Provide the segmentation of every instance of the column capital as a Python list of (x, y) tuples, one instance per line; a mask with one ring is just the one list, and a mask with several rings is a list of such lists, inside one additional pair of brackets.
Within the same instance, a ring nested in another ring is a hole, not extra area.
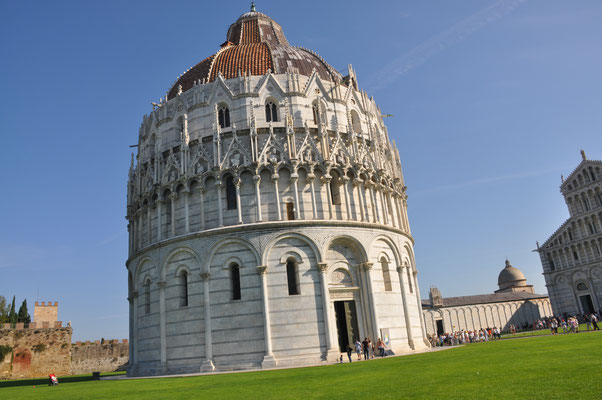
[(239, 188), (241, 186), (242, 182), (243, 181), (239, 178), (237, 178), (233, 180), (233, 183), (235, 187)]
[(208, 281), (210, 277), (211, 274), (208, 272), (202, 272), (200, 275), (202, 280), (204, 281)]
[(318, 263), (317, 266), (320, 271), (320, 272), (325, 273), (328, 269), (328, 264), (326, 263)]
[(265, 275), (267, 272), (267, 265), (261, 265), (256, 267), (257, 269), (258, 274), (263, 275)]
[(168, 196), (172, 201), (178, 199), (179, 197), (179, 195), (175, 192), (172, 193)]
[(218, 188), (221, 188), (223, 185), (221, 181), (222, 180), (218, 180), (215, 182), (215, 186)]
[(316, 174), (310, 173), (307, 176), (307, 181), (311, 183), (312, 182), (313, 182), (316, 176), (314, 175)]
[(138, 295), (138, 291), (133, 290), (135, 291), (129, 291), (129, 295), (127, 299), (129, 302), (133, 302), (136, 297), (137, 299)]
[(345, 183), (346, 183), (351, 179), (345, 175), (341, 177), (341, 180)]
[(158, 287), (163, 289), (164, 288), (166, 287), (167, 282), (165, 281), (158, 281), (157, 283)]
[(261, 176), (259, 175), (254, 175), (253, 178), (252, 178), (255, 183), (255, 184), (259, 184), (261, 181)]
[(373, 262), (366, 262), (359, 265), (359, 266), (364, 268), (364, 269), (368, 271), (372, 270), (373, 266)]
[(363, 180), (358, 178), (353, 179), (353, 182), (352, 182), (355, 187), (356, 187), (362, 184), (363, 182)]
[(279, 175), (276, 173), (274, 174), (272, 174), (271, 177), (272, 181), (277, 181), (279, 179)]

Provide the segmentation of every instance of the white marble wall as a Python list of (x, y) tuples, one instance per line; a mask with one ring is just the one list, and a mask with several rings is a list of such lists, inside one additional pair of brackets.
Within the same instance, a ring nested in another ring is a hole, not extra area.
[[(346, 296), (356, 301), (360, 335), (378, 337), (380, 329), (389, 328), (392, 350), (397, 353), (425, 347), (422, 320), (415, 317), (416, 285), (410, 291), (407, 276), (414, 276), (415, 267), (411, 254), (412, 242), (410, 237), (391, 228), (369, 229), (359, 224), (348, 224), (343, 234), (335, 222), (304, 226), (303, 221), (295, 222), (298, 226), (284, 227), (274, 224), (267, 230), (264, 225), (232, 227), (235, 231), (216, 234), (199, 234), (165, 241), (161, 246), (148, 249), (128, 262), (128, 270), (132, 277), (130, 296), (135, 311), (132, 317), (132, 356), (130, 374), (135, 375), (199, 371), (209, 360), (215, 368), (223, 370), (264, 366), (267, 358), (277, 365), (298, 365), (332, 361), (339, 355), (334, 301)], [(300, 295), (288, 295), (285, 261), (290, 257), (297, 259)], [(229, 267), (234, 262), (241, 266), (241, 300), (233, 300)], [(183, 270), (189, 274), (188, 306), (180, 306), (181, 286), (177, 277)], [(386, 291), (379, 257), (389, 257), (392, 291)], [(263, 312), (262, 275), (258, 273), (258, 266), (267, 266), (266, 280), (268, 309), (267, 319)], [(346, 286), (340, 286), (330, 278), (335, 271), (348, 271), (353, 282)], [(145, 310), (145, 284), (150, 281), (150, 313)], [(208, 272), (209, 308), (206, 303), (203, 278)], [(209, 351), (206, 342), (209, 332), (211, 342)], [(405, 256), (411, 264), (403, 265)], [(325, 299), (323, 286), (329, 291)]]
[(444, 331), (448, 333), (463, 330), (474, 330), (497, 327), (508, 331), (510, 324), (522, 324), (526, 322), (531, 323), (540, 318), (553, 316), (552, 307), (548, 298), (541, 298), (532, 300), (503, 302), (428, 309), (423, 309), (423, 316), (427, 334), (432, 334), (437, 333), (436, 320), (443, 320)]

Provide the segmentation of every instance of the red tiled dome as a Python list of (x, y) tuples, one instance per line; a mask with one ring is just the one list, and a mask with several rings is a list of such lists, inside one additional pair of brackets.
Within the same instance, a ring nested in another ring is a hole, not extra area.
[(321, 58), (311, 51), (301, 48), (290, 46), (282, 30), (281, 26), (265, 14), (253, 10), (240, 16), (236, 22), (229, 27), (227, 34), (227, 40), (217, 53), (203, 60), (182, 75), (168, 92), (168, 99), (176, 97), (179, 85), (185, 91), (193, 87), (195, 81), (201, 80), (212, 81), (217, 77), (219, 72), (226, 79), (237, 77), (240, 69), (241, 75), (263, 75), (269, 70), (278, 74), (287, 72), (289, 68), (303, 75), (309, 76), (314, 68), (322, 79), (337, 82), (342, 82), (342, 76)]

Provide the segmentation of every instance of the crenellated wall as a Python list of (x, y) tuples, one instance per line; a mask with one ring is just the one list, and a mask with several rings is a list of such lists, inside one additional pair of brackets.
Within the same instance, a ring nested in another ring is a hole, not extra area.
[(0, 379), (16, 379), (43, 376), (53, 373), (57, 375), (66, 375), (70, 374), (71, 350), (71, 341), (72, 329), (68, 327), (63, 328), (59, 322), (56, 328), (38, 328), (35, 324), (26, 329), (22, 324), (17, 324), (17, 328), (10, 328), (10, 324), (5, 324), (0, 331), (0, 345), (10, 346), (13, 350), (0, 361)]

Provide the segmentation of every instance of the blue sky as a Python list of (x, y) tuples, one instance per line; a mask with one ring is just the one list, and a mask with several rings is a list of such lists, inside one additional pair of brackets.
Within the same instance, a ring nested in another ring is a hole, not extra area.
[[(281, 24), (291, 44), (311, 48), (342, 72), (352, 63), (360, 84), (392, 118), (386, 120), (390, 135), (400, 150), (409, 197), (409, 215), (414, 237), (421, 290), (425, 298), (430, 285), (438, 286), (445, 297), (494, 292), (505, 257), (523, 271), (538, 293), (546, 292), (535, 242), (544, 242), (569, 215), (559, 191), (560, 174), (568, 175), (581, 160), (579, 150), (583, 148), (591, 159), (602, 159), (602, 50), (602, 3), (598, 1), (511, 0), (505, 1), (356, 1), (332, 2), (310, 1), (257, 1), (257, 8)], [(74, 340), (127, 337), (125, 192), (131, 144), (135, 144), (142, 117), (165, 92), (180, 73), (215, 51), (224, 40), (228, 26), (250, 7), (248, 1), (214, 2), (186, 1), (22, 2), (0, 2), (0, 98), (2, 193), (0, 207), (0, 294), (21, 300), (60, 301), (59, 318), (74, 323)]]

